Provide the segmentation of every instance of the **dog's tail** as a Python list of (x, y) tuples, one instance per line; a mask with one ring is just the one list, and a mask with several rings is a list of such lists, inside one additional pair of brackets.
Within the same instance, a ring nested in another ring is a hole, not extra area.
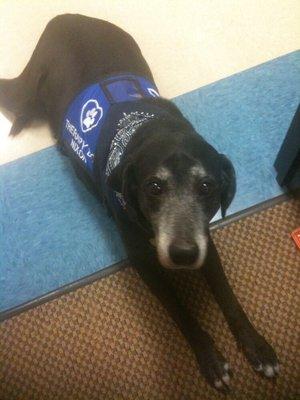
[(19, 82), (18, 78), (14, 78), (16, 79), (0, 79), (0, 108), (4, 108), (13, 113), (16, 114), (16, 98), (17, 100)]
[(13, 114), (15, 118), (9, 135), (16, 135), (31, 121), (39, 115), (38, 108), (37, 95), (39, 84), (42, 78), (42, 74), (38, 74), (35, 76), (28, 76), (26, 68), (19, 77), (12, 79), (0, 79), (0, 108), (2, 108)]
[(13, 114), (15, 117), (10, 133), (10, 135), (15, 135), (20, 132), (23, 128), (28, 122), (28, 119), (25, 112), (26, 108), (24, 103), (24, 99), (22, 95), (22, 83), (18, 77), (14, 79), (0, 79), (0, 107), (3, 108)]

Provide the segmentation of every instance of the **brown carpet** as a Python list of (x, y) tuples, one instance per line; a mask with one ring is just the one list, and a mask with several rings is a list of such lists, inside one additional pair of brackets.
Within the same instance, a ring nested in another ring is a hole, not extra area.
[[(207, 385), (198, 371), (194, 357), (175, 325), (138, 277), (134, 270), (129, 267), (117, 273), (6, 321), (1, 325), (0, 346), (0, 400), (48, 400), (105, 399), (187, 400), (191, 399), (210, 400), (225, 398)], [(290, 232), (300, 225), (300, 204), (293, 200), (281, 204), (236, 222), (214, 232), (214, 238), (221, 254), (226, 272), (235, 291), (252, 321), (276, 350), (281, 363), (281, 374), (274, 383), (255, 374), (237, 348), (222, 316), (204, 282), (196, 280), (193, 273), (176, 273), (172, 279), (176, 284), (182, 298), (215, 339), (218, 347), (230, 362), (234, 374), (231, 393), (227, 399), (263, 400), (292, 399), (300, 398), (299, 377), (300, 372), (297, 345), (299, 338), (299, 299), (299, 280), (300, 252), (289, 237)]]

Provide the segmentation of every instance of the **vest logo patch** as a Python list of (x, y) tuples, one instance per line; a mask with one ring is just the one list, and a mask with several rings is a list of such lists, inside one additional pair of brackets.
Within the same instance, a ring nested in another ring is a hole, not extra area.
[(83, 106), (81, 112), (81, 116), (80, 120), (81, 124), (81, 129), (84, 133), (89, 131), (96, 127), (103, 116), (103, 108), (101, 107), (96, 99), (89, 99)]

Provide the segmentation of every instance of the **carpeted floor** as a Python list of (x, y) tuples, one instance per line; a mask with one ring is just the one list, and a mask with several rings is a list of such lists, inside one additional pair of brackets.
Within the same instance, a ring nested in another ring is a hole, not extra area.
[[(212, 400), (225, 398), (208, 386), (198, 371), (193, 355), (174, 324), (131, 267), (6, 321), (1, 324), (0, 345), (0, 400), (53, 400), (100, 399), (191, 400)], [(275, 348), (281, 362), (281, 373), (275, 382), (262, 378), (254, 373), (237, 348), (222, 316), (204, 282), (196, 280), (193, 273), (177, 273), (171, 278), (187, 305), (212, 335), (219, 348), (229, 361), (233, 371), (232, 390), (227, 399), (246, 400), (296, 400), (300, 394), (300, 372), (298, 343), (299, 339), (299, 310), (298, 303), (300, 254), (288, 234), (300, 224), (300, 203), (296, 200), (291, 200), (231, 224), (213, 233), (231, 283), (250, 318)]]

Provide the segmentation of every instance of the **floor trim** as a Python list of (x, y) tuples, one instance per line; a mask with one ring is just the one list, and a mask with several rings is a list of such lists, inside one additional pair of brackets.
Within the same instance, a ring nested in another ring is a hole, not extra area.
[(217, 221), (210, 224), (210, 229), (211, 231), (222, 228), (231, 223), (235, 222), (240, 219), (250, 216), (255, 213), (260, 212), (268, 208), (276, 205), (293, 198), (300, 198), (300, 188), (299, 190), (291, 191), (287, 193), (284, 193), (271, 199), (265, 201), (257, 204), (246, 209), (242, 210), (222, 219)]
[(89, 275), (84, 277), (69, 284), (67, 284), (55, 290), (45, 294), (30, 301), (4, 311), (0, 313), (0, 322), (17, 315), (23, 312), (31, 309), (42, 304), (55, 299), (60, 296), (68, 293), (93, 282), (104, 277), (106, 277), (128, 266), (128, 260), (124, 260), (117, 263), (102, 270)]
[[(90, 284), (97, 280), (110, 275), (128, 266), (129, 265), (128, 260), (122, 260), (122, 261), (95, 273), (82, 278), (72, 283), (63, 286), (44, 295), (0, 313), (0, 322), (29, 310), (44, 303), (52, 300), (64, 294), (68, 293), (88, 284)], [(242, 211), (236, 213), (216, 222), (212, 223), (210, 227), (211, 231), (223, 228), (229, 224), (238, 221), (239, 219), (247, 217), (255, 213), (259, 212), (293, 198), (300, 198), (300, 190), (295, 191), (290, 193), (286, 193), (271, 199), (258, 204)]]

